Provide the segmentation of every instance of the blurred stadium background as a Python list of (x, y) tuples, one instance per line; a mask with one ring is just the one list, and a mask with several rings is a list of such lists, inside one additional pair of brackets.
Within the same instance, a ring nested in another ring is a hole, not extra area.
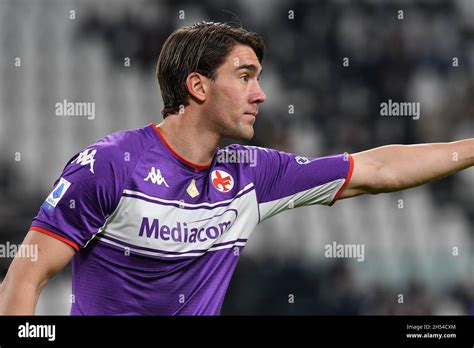
[[(163, 42), (175, 28), (203, 20), (236, 22), (263, 35), (267, 46), (262, 84), (268, 98), (261, 110), (252, 144), (312, 156), (359, 151), (391, 143), (445, 142), (474, 136), (474, 0), (386, 1), (215, 0), (211, 1), (31, 0), (0, 0), (0, 243), (21, 243), (34, 216), (70, 157), (81, 149), (114, 131), (161, 122), (161, 99), (154, 73), (156, 60)], [(429, 185), (403, 192), (363, 197), (338, 202), (334, 207), (312, 206), (283, 213), (261, 224), (254, 232), (242, 256), (225, 301), (222, 314), (335, 314), (474, 314), (474, 170), (471, 169)], [(45, 288), (37, 310), (37, 314), (68, 314), (70, 306), (70, 269), (66, 269)], [(388, 100), (421, 102), (421, 119), (380, 117), (380, 103)], [(96, 103), (96, 118), (55, 116), (55, 104), (64, 100)], [(365, 245), (365, 260), (325, 258), (324, 246), (333, 242)], [(11, 259), (0, 260), (0, 280), (5, 275)], [(349, 67), (343, 66), (343, 57), (349, 57)]]

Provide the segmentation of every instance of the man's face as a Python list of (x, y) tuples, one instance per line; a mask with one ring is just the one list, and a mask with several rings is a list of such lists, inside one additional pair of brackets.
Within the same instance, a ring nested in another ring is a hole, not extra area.
[(250, 140), (254, 134), (253, 124), (255, 123), (260, 103), (264, 102), (266, 97), (258, 81), (262, 68), (255, 53), (251, 47), (243, 45), (236, 45), (228, 55), (223, 65), (218, 68), (215, 81), (211, 81), (209, 90), (208, 99), (206, 99), (208, 116), (215, 130), (223, 137), (229, 138)]

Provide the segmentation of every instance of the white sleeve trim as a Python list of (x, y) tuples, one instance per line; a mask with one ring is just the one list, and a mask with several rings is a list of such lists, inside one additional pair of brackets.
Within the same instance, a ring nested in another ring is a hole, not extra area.
[(335, 196), (346, 180), (342, 178), (312, 188), (307, 190), (298, 192), (294, 194), (275, 200), (259, 204), (260, 214), (260, 223), (272, 216), (289, 209), (309, 205), (318, 204), (329, 205), (333, 200)]

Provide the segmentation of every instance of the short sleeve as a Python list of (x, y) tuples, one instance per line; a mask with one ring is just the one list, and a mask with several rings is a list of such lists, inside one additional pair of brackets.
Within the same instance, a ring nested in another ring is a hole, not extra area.
[(68, 162), (61, 175), (56, 181), (53, 189), (42, 205), (37, 215), (32, 222), (31, 229), (50, 235), (68, 244), (78, 251), (80, 247), (85, 247), (105, 223), (109, 215), (113, 213), (119, 202), (123, 186), (128, 176), (129, 164), (127, 160), (127, 151), (110, 141), (101, 141), (89, 147), (77, 154)]
[(319, 204), (331, 206), (335, 203), (349, 182), (353, 167), (353, 159), (348, 153), (344, 154), (315, 158), (299, 156), (289, 153), (258, 147), (245, 147), (256, 152), (256, 163), (249, 171), (255, 186), (260, 215), (260, 222), (280, 212), (290, 209), (307, 205)]

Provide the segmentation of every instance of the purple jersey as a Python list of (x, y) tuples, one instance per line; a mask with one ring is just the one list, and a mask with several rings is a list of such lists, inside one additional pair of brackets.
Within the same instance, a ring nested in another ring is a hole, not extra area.
[(161, 135), (155, 124), (141, 128), (117, 132), (88, 147), (70, 160), (32, 223), (32, 229), (52, 236), (63, 241), (78, 251), (72, 260), (73, 278), (72, 286), (74, 298), (71, 310), (72, 315), (219, 315), (227, 289), (240, 255), (253, 229), (262, 221), (282, 211), (303, 205), (318, 204), (333, 205), (350, 179), (353, 163), (350, 154), (316, 158), (306, 158), (274, 150), (250, 146), (232, 145), (217, 151), (210, 166), (197, 166), (178, 156)]

